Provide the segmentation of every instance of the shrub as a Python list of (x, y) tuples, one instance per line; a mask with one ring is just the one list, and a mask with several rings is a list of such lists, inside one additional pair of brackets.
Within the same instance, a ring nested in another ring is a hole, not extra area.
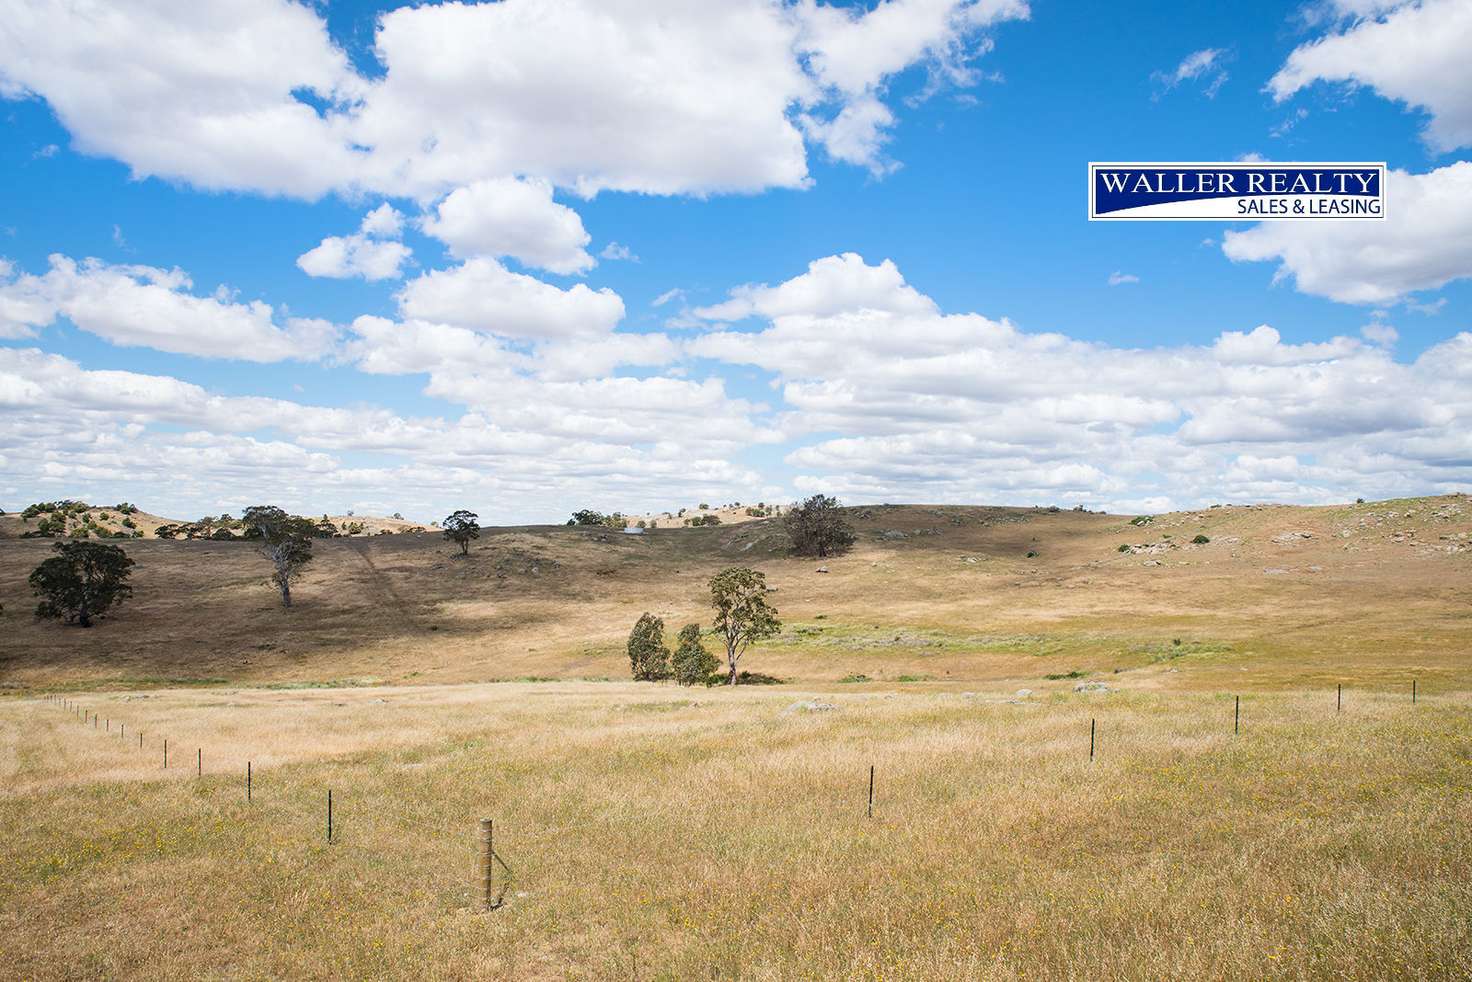
[(1192, 540), (1192, 544), (1207, 544), (1211, 541), (1209, 537), (1204, 534), (1197, 534)]
[(1121, 544), (1118, 548), (1118, 552), (1122, 553), (1126, 553), (1131, 550), (1131, 546), (1128, 544)]
[(1153, 516), (1138, 516), (1131, 519), (1129, 523), (1134, 526), (1143, 526), (1148, 524), (1153, 520)]
[(663, 620), (647, 612), (638, 619), (628, 639), (627, 650), (631, 665), (632, 678), (636, 681), (655, 681), (670, 677), (670, 657), (663, 640)]
[(710, 684), (720, 663), (715, 655), (707, 650), (702, 643), (699, 624), (684, 625), (678, 636), (677, 646), (672, 657), (672, 671), (676, 682), (681, 685)]
[(120, 547), (91, 543), (56, 543), (54, 548), (57, 554), (39, 564), (29, 577), (30, 588), (41, 598), (36, 609), (36, 617), (63, 619), (67, 623), (77, 623), (84, 628), (92, 626), (91, 617), (103, 615), (109, 608), (131, 596), (132, 590), (127, 581), (134, 562)]
[(1039, 554), (1035, 551), (1027, 551), (1025, 558), (1036, 558)]

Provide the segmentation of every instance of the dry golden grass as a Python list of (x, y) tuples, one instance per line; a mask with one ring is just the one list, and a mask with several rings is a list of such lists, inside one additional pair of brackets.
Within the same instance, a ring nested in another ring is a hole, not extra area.
[[(136, 598), (91, 632), (31, 620), (24, 577), (49, 548), (47, 541), (0, 540), (0, 828), (0, 975), (21, 978), (917, 978), (1469, 978), (1472, 968), (1472, 501), (1456, 496), (1333, 508), (1227, 508), (1158, 517), (1142, 528), (1115, 516), (1034, 510), (912, 506), (854, 509), (858, 547), (824, 563), (787, 557), (774, 522), (629, 536), (585, 528), (491, 529), (464, 561), (435, 535), (325, 541), (289, 612), (276, 606), (263, 563), (245, 543), (134, 541)], [(764, 570), (787, 629), (748, 654), (742, 666), (794, 680), (786, 687), (696, 690), (622, 682), (625, 634), (644, 609), (679, 624), (704, 619), (708, 576), (734, 563)], [(495, 817), (499, 850), (517, 872), (505, 908), (476, 911), (470, 881), (477, 818)], [(44, 689), (103, 715), (107, 729), (86, 726), (41, 694)], [(335, 790), (339, 842), (322, 841), (326, 789)], [(1052, 674), (1105, 681), (1113, 692), (1088, 695)], [(878, 769), (876, 814), (864, 817), (869, 765)], [(1232, 695), (1244, 694), (1244, 733), (1232, 736)], [(786, 712), (803, 698), (836, 704), (834, 712)], [(1089, 719), (1099, 720), (1100, 756), (1088, 763)], [(255, 767), (255, 801), (242, 800), (245, 762)], [(1119, 553), (1120, 544), (1156, 544), (1159, 554)]]
[[(1465, 978), (1472, 973), (1472, 709), (1465, 695), (1374, 695), (1351, 688), (1338, 715), (1332, 689), (1247, 695), (1242, 736), (1233, 737), (1231, 696), (1160, 692), (1010, 697), (1003, 693), (841, 691), (820, 694), (836, 711), (783, 712), (806, 693), (786, 689), (692, 690), (627, 683), (557, 683), (298, 691), (200, 690), (76, 694), (86, 708), (145, 732), (145, 746), (84, 725), (51, 702), (12, 698), (0, 703), (0, 965), (17, 978), (1278, 978)], [(517, 873), (503, 910), (477, 912), (470, 883), (476, 818), (495, 817), (498, 849)], [(334, 788), (338, 842), (323, 842), (324, 798)], [(868, 766), (877, 767), (876, 815), (865, 818)], [(169, 772), (160, 770), (159, 739), (166, 733), (177, 756)], [(254, 802), (242, 800), (245, 760), (255, 762)], [(1088, 763), (1089, 718), (1099, 719), (1099, 757)], [(205, 778), (193, 775), (195, 747), (204, 747)]]

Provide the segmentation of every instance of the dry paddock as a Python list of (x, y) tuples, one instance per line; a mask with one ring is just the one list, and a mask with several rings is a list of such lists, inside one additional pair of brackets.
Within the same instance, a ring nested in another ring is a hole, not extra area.
[[(1349, 691), (1337, 713), (1333, 688), (1245, 695), (1240, 735), (1233, 735), (1233, 694), (1140, 692), (1032, 695), (923, 686), (687, 690), (629, 683), (552, 683), (296, 690), (234, 689), (77, 693), (0, 700), (0, 975), (19, 978), (1145, 978), (1467, 978), (1472, 970), (1472, 702), (1465, 694)], [(472, 882), (477, 818), (496, 819), (498, 851), (514, 872), (501, 910), (479, 911)], [(326, 791), (334, 791), (335, 842), (325, 842)], [(874, 816), (866, 817), (869, 767), (877, 774)], [(806, 699), (837, 707), (817, 712), (791, 708)], [(1090, 720), (1097, 720), (1097, 756), (1089, 761)], [(106, 727), (82, 722), (75, 710), (102, 715)], [(251, 802), (243, 794), (247, 760), (254, 776)]]

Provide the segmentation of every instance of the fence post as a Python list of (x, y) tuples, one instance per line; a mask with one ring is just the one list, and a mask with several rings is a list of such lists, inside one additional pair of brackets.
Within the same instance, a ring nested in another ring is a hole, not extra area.
[(167, 738), (164, 738), (163, 743), (163, 765), (164, 769), (167, 769), (168, 763), (168, 745)]
[(1342, 711), (1342, 683), (1337, 684), (1336, 709), (1336, 713)]
[(871, 764), (869, 779), (868, 802), (868, 817), (872, 818), (874, 794), (875, 774), (875, 767)]
[(197, 776), (202, 777), (202, 748), (197, 749)]
[(1412, 699), (1413, 705), (1417, 702), (1417, 680), (1413, 678), (1412, 695)]
[(326, 828), (327, 834), (327, 841), (330, 845), (333, 835), (333, 802), (331, 789), (328, 789), (327, 796), (327, 824)]
[(247, 801), (250, 802), (252, 793), (251, 784), (251, 762), (247, 761), (246, 788)]
[(477, 866), (477, 875), (482, 909), (491, 909), (494, 900), (493, 885), (493, 819), (482, 817), (479, 821), (479, 846)]
[(1235, 700), (1234, 719), (1234, 736), (1240, 733), (1240, 695), (1237, 695)]

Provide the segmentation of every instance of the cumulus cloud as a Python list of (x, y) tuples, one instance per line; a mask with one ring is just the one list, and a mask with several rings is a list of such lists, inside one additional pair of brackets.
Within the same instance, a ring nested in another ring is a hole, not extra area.
[(278, 319), (272, 306), (262, 301), (236, 302), (223, 287), (211, 296), (194, 295), (190, 278), (181, 270), (135, 265), (111, 265), (95, 259), (79, 261), (60, 255), (51, 255), (49, 271), (41, 275), (8, 273), (0, 283), (0, 337), (24, 338), (64, 317), (78, 328), (122, 346), (145, 346), (168, 352), (260, 362), (318, 358), (332, 349), (337, 329), (325, 321), (302, 318)]
[[(760, 408), (730, 396), (718, 379), (693, 382), (668, 379), (543, 380), (515, 370), (493, 373), (494, 385), (473, 371), (444, 383), (450, 394), (460, 385), (470, 409), (456, 418), (408, 417), (377, 407), (333, 408), (270, 398), (225, 396), (168, 376), (84, 369), (72, 360), (33, 349), (0, 348), (0, 444), (7, 447), (7, 473), (30, 487), (109, 500), (118, 495), (147, 501), (162, 513), (185, 516), (271, 500), (292, 508), (321, 508), (324, 500), (358, 501), (428, 520), (472, 501), (489, 521), (544, 521), (595, 501), (613, 501), (626, 510), (664, 508), (672, 496), (737, 496), (762, 480), (753, 470), (731, 460), (737, 449), (775, 436), (750, 418)], [(370, 453), (392, 462), (375, 467), (353, 463), (354, 453)], [(384, 325), (357, 324), (365, 333)]]
[(298, 257), (297, 265), (310, 276), (334, 278), (359, 277), (368, 280), (396, 279), (401, 276), (401, 267), (412, 256), (412, 251), (396, 239), (402, 232), (403, 216), (389, 204), (384, 203), (364, 217), (358, 233), (348, 236), (331, 236), (323, 239), (319, 245)]
[(40, 96), (52, 106), (81, 151), (122, 159), (138, 175), (185, 180), (202, 187), (253, 190), (312, 198), (333, 190), (362, 190), (427, 200), (477, 182), (531, 176), (588, 196), (605, 189), (662, 194), (741, 191), (803, 186), (809, 181), (802, 126), (836, 157), (875, 167), (893, 115), (881, 102), (888, 79), (914, 64), (925, 64), (935, 83), (974, 84), (970, 61), (987, 50), (986, 27), (1028, 14), (1021, 0), (887, 0), (864, 12), (802, 0), (794, 4), (739, 0), (712, 5), (670, 0), (516, 0), (401, 6), (377, 17), (373, 51), (384, 71), (372, 79), (359, 74), (329, 35), (319, 10), (290, 0), (232, 0), (183, 8), (137, 0), (91, 5), (42, 0), (9, 12), (0, 43), (0, 95)]
[(452, 254), (461, 259), (513, 257), (523, 264), (561, 274), (580, 273), (594, 266), (594, 259), (585, 251), (590, 239), (576, 211), (554, 201), (552, 185), (547, 181), (534, 179), (498, 178), (481, 180), (451, 192), (421, 224), (423, 231), (447, 243)]
[(1244, 231), (1225, 231), (1222, 250), (1233, 261), (1279, 261), (1275, 279), (1291, 278), (1300, 291), (1347, 303), (1389, 303), (1415, 291), (1437, 289), (1452, 281), (1472, 276), (1472, 162), (1460, 162), (1421, 175), (1391, 169), (1386, 177), (1387, 219), (1382, 222), (1265, 222)]
[(365, 89), (315, 11), (291, 0), (223, 0), (211, 3), (167, 4), (140, 2), (80, 4), (57, 0), (8, 5), (0, 38), (0, 93), (12, 99), (34, 94), (45, 99), (72, 136), (74, 149), (125, 161), (136, 175), (183, 179), (202, 187), (240, 189), (317, 197), (357, 172), (360, 163), (338, 116), (325, 117), (295, 93), (308, 93), (334, 107), (362, 94)]
[(580, 283), (565, 290), (525, 274), (512, 272), (493, 259), (472, 259), (454, 268), (430, 271), (407, 283), (397, 297), (405, 317), (517, 338), (533, 340), (596, 336), (610, 332), (624, 316), (623, 300), (609, 288), (594, 290)]
[[(780, 424), (793, 438), (817, 437), (787, 454), (799, 488), (827, 488), (860, 500), (1063, 501), (1114, 504), (1151, 498), (1185, 506), (1226, 499), (1323, 500), (1394, 488), (1447, 489), (1472, 478), (1471, 391), (1465, 384), (1472, 334), (1433, 347), (1411, 365), (1397, 364), (1383, 347), (1348, 338), (1291, 344), (1272, 326), (1223, 333), (1212, 345), (1133, 350), (1021, 330), (1010, 322), (971, 313), (947, 314), (903, 280), (891, 262), (872, 266), (848, 254), (815, 261), (807, 271), (778, 286), (744, 286), (725, 303), (702, 311), (716, 323), (754, 313), (769, 321), (760, 331), (714, 328), (688, 344), (691, 355), (753, 365), (771, 373), (787, 407)], [(1232, 480), (1232, 462), (1243, 457), (1313, 459), (1294, 481)]]
[(1427, 0), (1392, 3), (1371, 1), (1339, 5), (1339, 13), (1350, 16), (1348, 26), (1295, 49), (1266, 87), (1279, 103), (1318, 81), (1340, 82), (1371, 87), (1380, 95), (1426, 111), (1431, 117), (1423, 134), (1429, 146), (1441, 152), (1472, 145), (1472, 65), (1466, 55), (1472, 48), (1472, 6), (1463, 0)]

